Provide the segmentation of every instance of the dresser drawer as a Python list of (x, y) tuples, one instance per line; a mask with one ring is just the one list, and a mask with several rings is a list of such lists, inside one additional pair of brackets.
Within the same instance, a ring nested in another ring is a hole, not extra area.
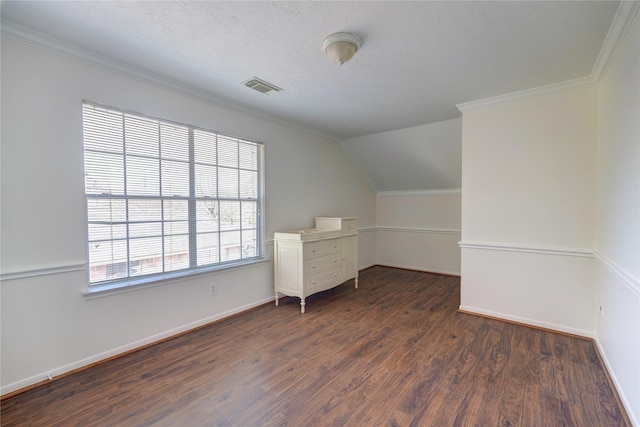
[(331, 240), (312, 242), (305, 244), (304, 257), (307, 259), (341, 252), (341, 239), (331, 239)]
[(356, 289), (358, 285), (358, 265), (357, 254), (358, 244), (357, 219), (353, 217), (316, 217), (316, 228), (285, 232), (274, 232), (274, 272), (275, 304), (278, 305), (278, 301), (281, 294), (300, 298), (300, 312), (305, 313), (306, 297), (335, 287), (353, 278)]
[(313, 275), (305, 279), (305, 289), (309, 295), (319, 291), (325, 290), (330, 288), (336, 285), (341, 273), (339, 268), (335, 269), (328, 269), (321, 274), (317, 275)]
[(316, 258), (312, 258), (305, 261), (305, 269), (306, 273), (311, 274), (315, 272), (319, 271), (327, 267), (334, 266), (339, 266), (341, 262), (341, 256), (338, 252), (334, 254), (332, 254)]

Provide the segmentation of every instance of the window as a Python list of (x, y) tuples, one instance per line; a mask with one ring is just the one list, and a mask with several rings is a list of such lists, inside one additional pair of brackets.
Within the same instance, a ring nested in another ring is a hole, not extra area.
[(89, 286), (116, 283), (129, 284), (144, 279), (163, 277), (225, 265), (258, 260), (263, 257), (263, 240), (261, 223), (263, 170), (261, 144), (192, 127), (128, 113), (84, 102), (83, 109), (85, 184), (88, 224)]

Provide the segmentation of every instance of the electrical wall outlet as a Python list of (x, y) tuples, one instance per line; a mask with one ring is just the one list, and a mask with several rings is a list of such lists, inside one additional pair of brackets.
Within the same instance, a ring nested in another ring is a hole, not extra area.
[(604, 319), (604, 310), (602, 306), (599, 306), (599, 311), (600, 319)]
[(212, 296), (217, 295), (217, 284), (215, 283), (211, 283), (209, 286), (209, 295)]

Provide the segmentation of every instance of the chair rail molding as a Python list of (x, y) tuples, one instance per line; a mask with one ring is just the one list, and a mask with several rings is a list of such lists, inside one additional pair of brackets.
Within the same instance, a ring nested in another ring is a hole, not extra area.
[(34, 277), (73, 272), (84, 271), (88, 265), (85, 261), (81, 263), (65, 264), (43, 267), (4, 272), (0, 275), (0, 281), (6, 281)]
[(600, 264), (607, 270), (612, 274), (632, 292), (638, 297), (640, 297), (640, 280), (634, 277), (630, 274), (617, 265), (611, 260), (602, 254), (597, 251), (594, 252), (595, 257)]
[(380, 226), (376, 227), (377, 232), (378, 231), (401, 232), (408, 233), (417, 233), (436, 234), (440, 234), (461, 235), (461, 230), (455, 229), (441, 229), (429, 228), (407, 227), (389, 227)]
[(377, 193), (377, 197), (406, 197), (429, 196), (439, 196), (462, 195), (462, 189), (457, 188), (455, 189), (437, 189), (415, 190), (391, 191), (380, 191)]
[(463, 249), (489, 250), (496, 251), (516, 252), (551, 255), (594, 258), (595, 256), (592, 250), (582, 250), (562, 248), (536, 247), (485, 242), (460, 241), (459, 246)]

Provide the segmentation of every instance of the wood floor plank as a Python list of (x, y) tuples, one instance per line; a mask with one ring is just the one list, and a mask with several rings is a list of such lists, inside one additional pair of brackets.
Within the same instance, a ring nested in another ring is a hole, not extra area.
[(374, 267), (360, 272), (359, 289), (354, 289), (353, 282), (309, 297), (306, 314), (300, 314), (298, 298), (282, 298), (278, 307), (267, 305), (60, 379), (2, 401), (0, 419), (2, 426), (291, 426), (582, 426), (630, 426), (592, 341), (457, 312), (460, 297), (459, 278), (384, 267)]

